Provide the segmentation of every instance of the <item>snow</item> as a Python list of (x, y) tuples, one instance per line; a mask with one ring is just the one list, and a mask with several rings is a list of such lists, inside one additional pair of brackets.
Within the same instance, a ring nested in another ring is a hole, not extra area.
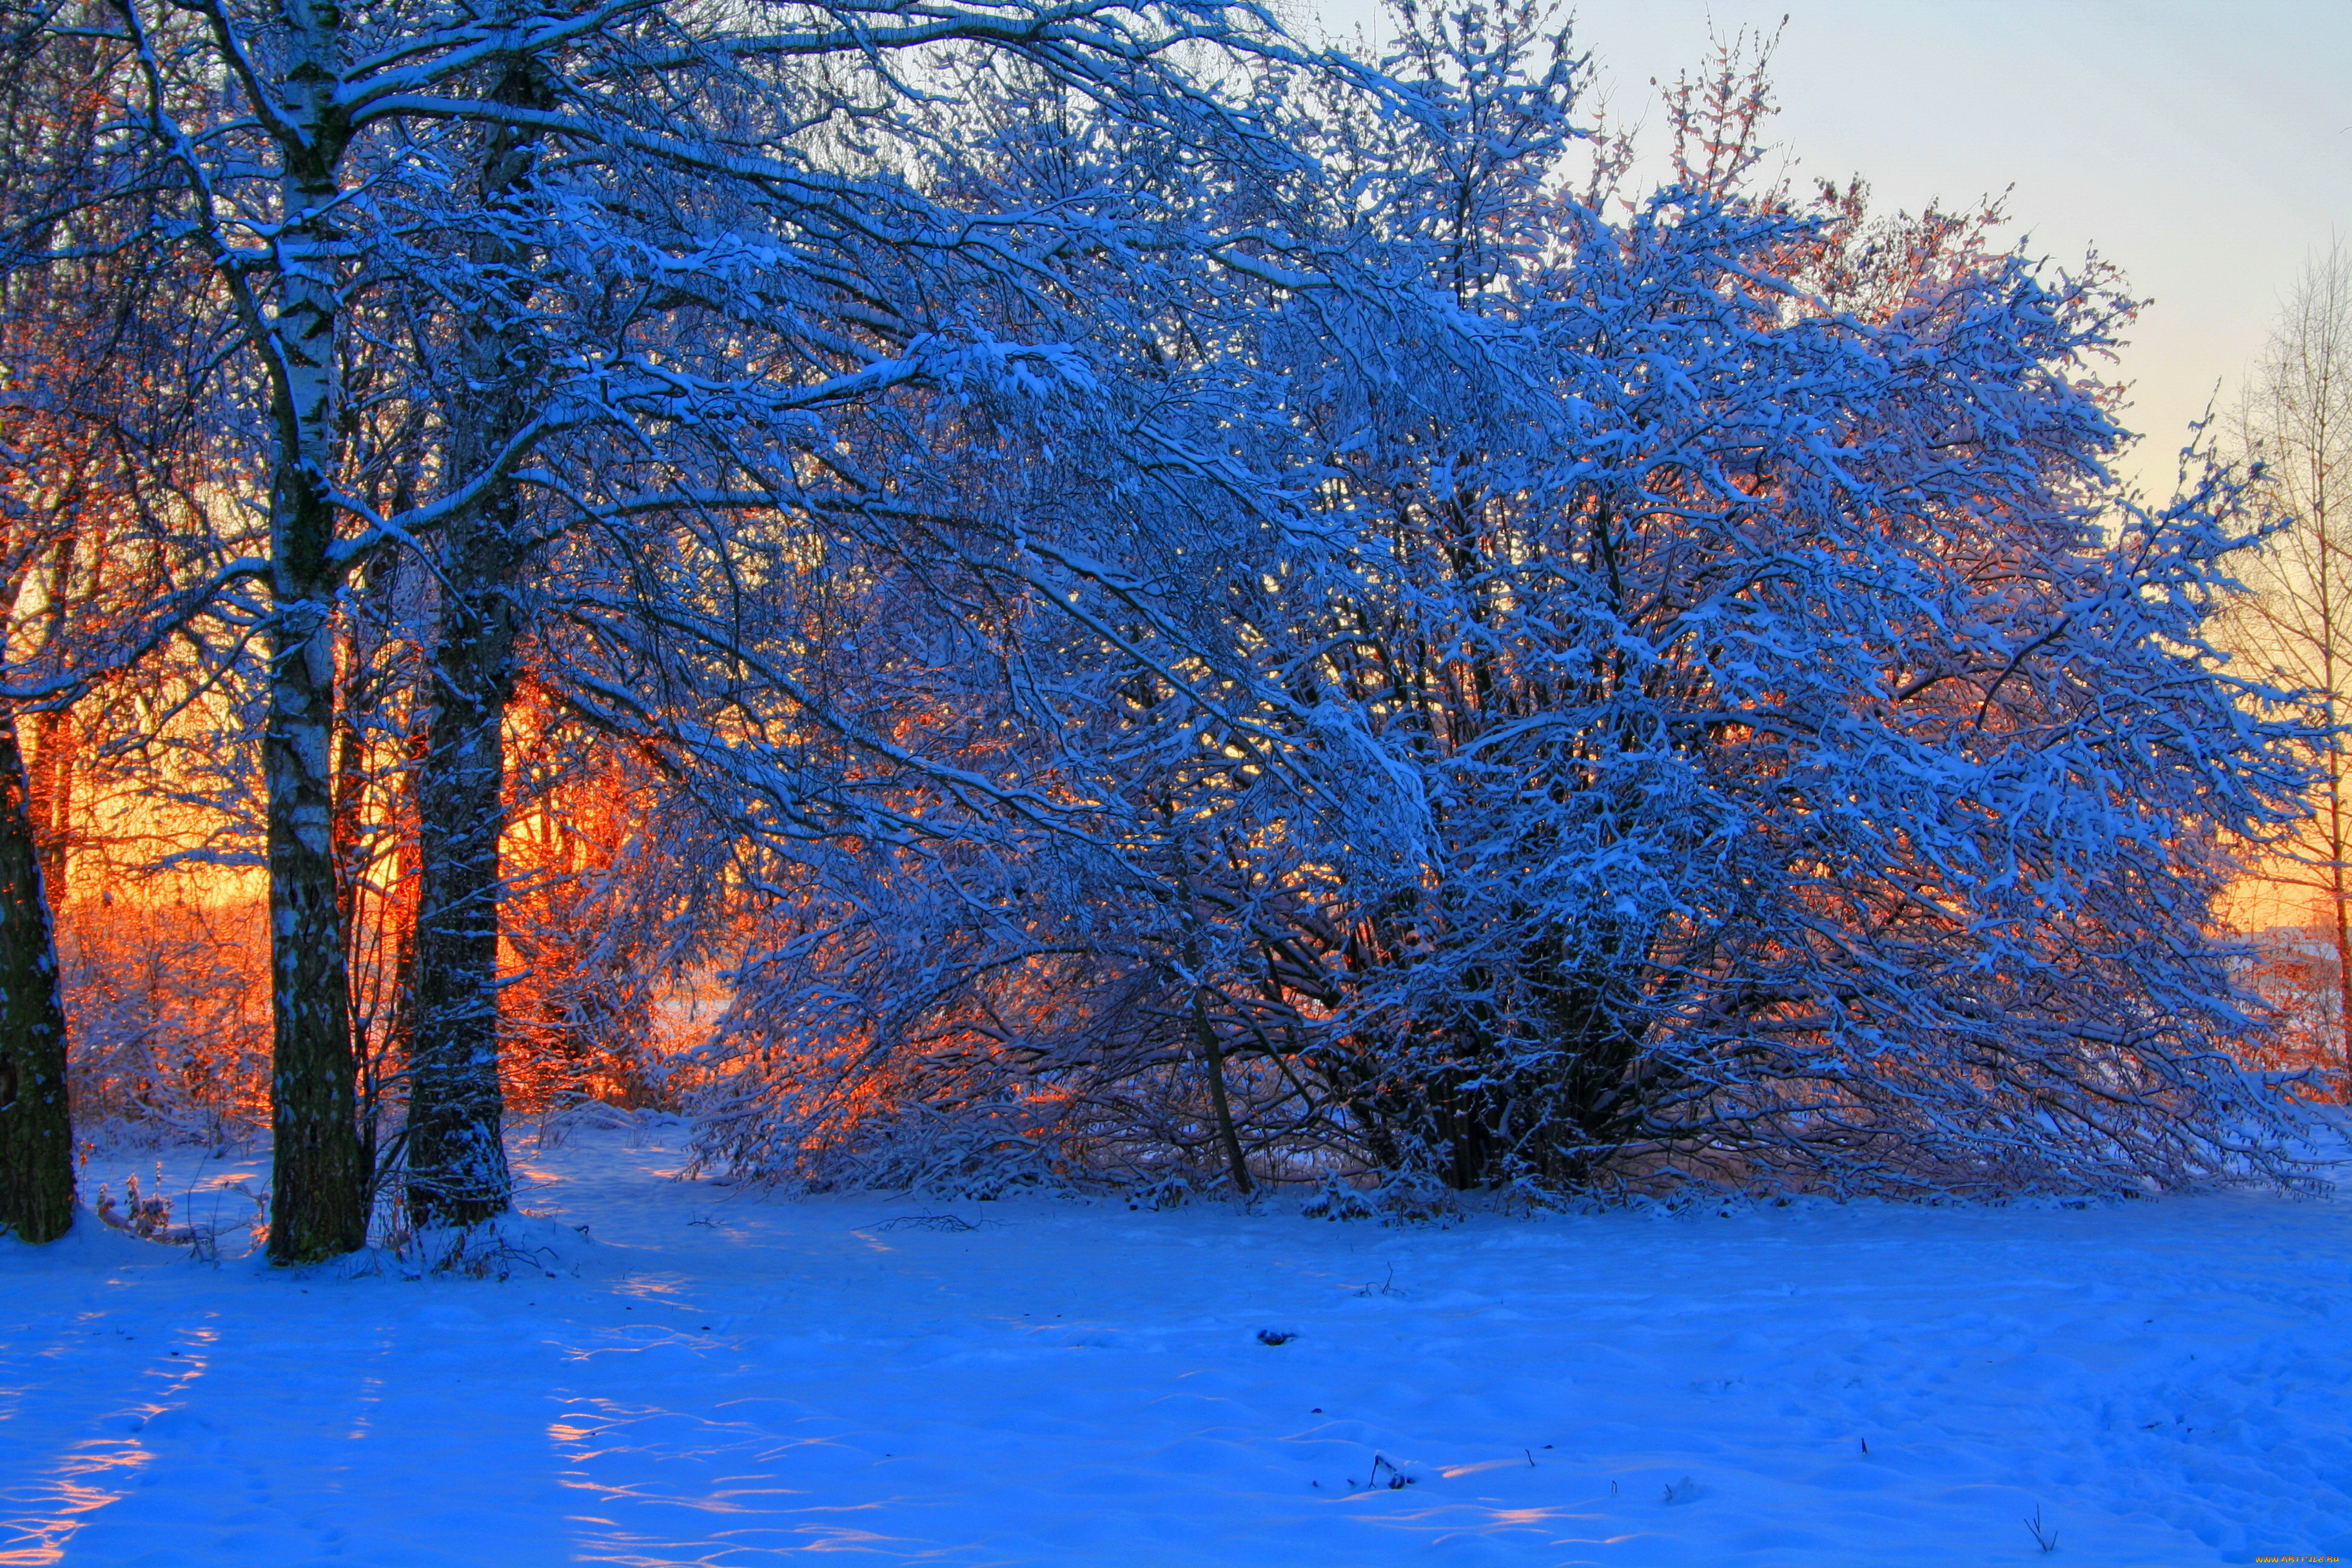
[[(393, 1257), (288, 1273), (235, 1255), (215, 1265), (83, 1222), (47, 1249), (0, 1240), (0, 1564), (750, 1564), (803, 1552), (941, 1564), (1948, 1564), (2175, 1565), (2352, 1555), (2350, 1224), (2344, 1204), (2243, 1195), (2011, 1208), (1807, 1205), (1516, 1217), (1479, 1214), (1447, 1230), (1301, 1219), (1295, 1200), (1151, 1212), (1049, 1199), (949, 1204), (891, 1195), (799, 1200), (675, 1179), (684, 1130), (593, 1131), (515, 1157), (531, 1189), (499, 1278), (422, 1277)], [(180, 1219), (244, 1221), (251, 1203), (219, 1187), (263, 1167), (187, 1151), (165, 1162)], [(139, 1162), (100, 1159), (86, 1174), (116, 1188)], [(2038, 1515), (2058, 1552), (2042, 1556), (2024, 1521)]]

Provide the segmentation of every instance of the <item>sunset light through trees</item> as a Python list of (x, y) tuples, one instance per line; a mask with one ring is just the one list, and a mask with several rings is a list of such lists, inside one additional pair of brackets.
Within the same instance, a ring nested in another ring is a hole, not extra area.
[[(59, 1258), (102, 1229), (215, 1259), (235, 1233), (291, 1281), (370, 1268), (554, 1282), (572, 1247), (529, 1200), (572, 1134), (668, 1138), (680, 1182), (846, 1202), (903, 1193), (940, 1205), (1064, 1197), (1152, 1214), (1202, 1201), (1395, 1226), (1856, 1200), (2001, 1205), (2324, 1195), (2352, 1076), (2352, 922), (2343, 730), (2352, 714), (2352, 263), (2315, 258), (2269, 351), (2195, 430), (2133, 429), (2121, 358), (2147, 304), (2116, 266), (2043, 256), (2001, 199), (1895, 207), (1858, 175), (1798, 174), (1774, 139), (1773, 37), (1718, 36), (1640, 124), (1608, 110), (1571, 20), (1530, 0), (1395, 1), (1379, 42), (1309, 43), (1274, 9), (1222, 0), (39, 0), (0, 18), (0, 1229)], [(251, 1164), (205, 1213), (96, 1191), (126, 1150)], [(2143, 490), (2144, 438), (2181, 449), (2171, 493)], [(42, 1523), (0, 1562), (51, 1562), (73, 1531)]]

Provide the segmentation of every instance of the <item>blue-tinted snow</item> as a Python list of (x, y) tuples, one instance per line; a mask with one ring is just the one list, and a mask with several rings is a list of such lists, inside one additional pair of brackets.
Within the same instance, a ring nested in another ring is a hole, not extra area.
[[(96, 1564), (754, 1564), (826, 1551), (871, 1563), (1358, 1567), (1371, 1563), (2179, 1566), (2306, 1552), (2351, 1556), (2352, 1206), (2244, 1195), (2010, 1208), (1804, 1205), (1471, 1220), (1450, 1230), (1393, 1230), (1209, 1205), (1160, 1214), (1045, 1200), (963, 1205), (876, 1196), (797, 1201), (672, 1179), (684, 1131), (586, 1131), (518, 1162), (535, 1184), (513, 1235), (556, 1271), (510, 1267), (505, 1281), (273, 1270), (233, 1257), (216, 1268), (95, 1225), (45, 1250), (0, 1240), (0, 1561)], [(245, 1199), (187, 1193), (257, 1169), (188, 1154), (168, 1163), (183, 1218), (251, 1214)], [(2063, 1555), (2042, 1556), (2022, 1521), (2037, 1513)]]

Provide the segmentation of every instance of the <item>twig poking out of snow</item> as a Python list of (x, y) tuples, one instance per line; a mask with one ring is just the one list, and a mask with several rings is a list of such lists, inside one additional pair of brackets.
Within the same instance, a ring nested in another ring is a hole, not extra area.
[(2044, 1553), (2053, 1552), (2057, 1549), (2059, 1537), (2055, 1530), (2045, 1526), (2042, 1518), (2041, 1509), (2037, 1505), (2036, 1513), (2021, 1521), (2034, 1539), (2040, 1551)]

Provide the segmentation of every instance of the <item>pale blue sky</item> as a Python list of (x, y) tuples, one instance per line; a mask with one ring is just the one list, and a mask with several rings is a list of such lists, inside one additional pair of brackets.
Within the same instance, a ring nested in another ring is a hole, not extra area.
[[(1773, 67), (1780, 111), (1772, 135), (1802, 174), (1864, 176), (1883, 207), (1962, 203), (2011, 187), (2008, 211), (2038, 252), (2069, 262), (2092, 245), (2126, 269), (2135, 292), (2151, 300), (2120, 366), (2136, 389), (2131, 423), (2149, 435), (2133, 468), (2146, 484), (2169, 489), (2173, 453), (2219, 380), (2232, 385), (2261, 345), (2306, 255), (2336, 234), (2352, 245), (2352, 0), (1588, 0), (1575, 7), (1580, 45), (1592, 52), (1613, 119), (1663, 129), (1652, 85), (1703, 60), (1710, 35), (1785, 26)], [(1380, 0), (1307, 0), (1334, 37), (1378, 22)]]

